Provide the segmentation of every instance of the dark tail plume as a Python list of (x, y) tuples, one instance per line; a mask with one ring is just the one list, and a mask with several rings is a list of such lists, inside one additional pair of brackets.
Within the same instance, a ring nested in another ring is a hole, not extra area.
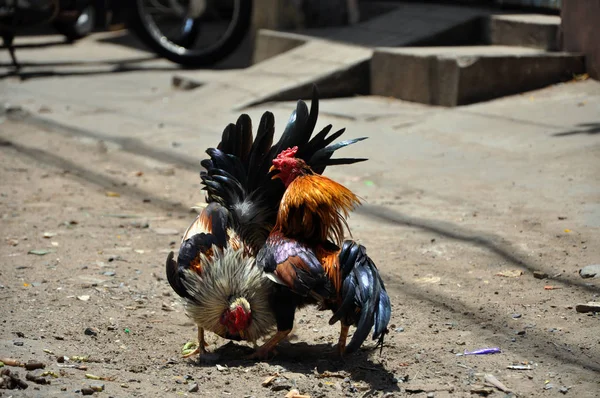
[(365, 247), (351, 240), (345, 240), (339, 255), (340, 266), (342, 274), (342, 303), (328, 322), (333, 324), (340, 320), (349, 325), (356, 325), (356, 330), (346, 348), (346, 352), (350, 353), (358, 349), (366, 339), (373, 328), (373, 340), (378, 340), (382, 344), (391, 315), (391, 304), (383, 282), (374, 263), (367, 255)]
[(217, 147), (208, 149), (209, 159), (202, 160), (201, 164), (205, 169), (201, 174), (203, 189), (207, 191), (207, 202), (217, 202), (226, 207), (234, 218), (234, 224), (243, 225), (244, 231), (251, 231), (255, 225), (265, 232), (265, 225), (272, 226), (275, 222), (277, 211), (285, 189), (279, 181), (272, 181), (269, 172), (273, 160), (281, 151), (294, 146), (298, 147), (297, 156), (305, 160), (317, 174), (323, 173), (326, 167), (332, 165), (350, 164), (366, 160), (361, 158), (342, 158), (332, 159), (333, 153), (337, 150), (364, 139), (360, 138), (332, 143), (344, 133), (344, 129), (329, 135), (332, 126), (328, 125), (312, 138), (317, 121), (319, 109), (318, 92), (315, 85), (310, 110), (304, 101), (298, 101), (296, 109), (291, 115), (279, 140), (274, 144), (275, 122), (272, 112), (265, 112), (261, 118), (255, 139), (253, 135), (251, 118), (243, 113), (234, 124), (230, 124), (224, 129), (221, 140)]

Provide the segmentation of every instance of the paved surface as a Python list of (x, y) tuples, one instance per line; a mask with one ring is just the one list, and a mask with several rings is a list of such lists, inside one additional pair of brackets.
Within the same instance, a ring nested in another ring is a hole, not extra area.
[[(582, 266), (600, 261), (600, 83), (590, 80), (568, 83), (494, 101), (452, 109), (438, 108), (379, 97), (358, 97), (323, 101), (318, 125), (347, 126), (348, 137), (370, 136), (363, 144), (344, 149), (345, 155), (370, 157), (368, 163), (335, 169), (328, 173), (357, 192), (367, 203), (350, 221), (355, 233), (372, 251), (394, 296), (396, 325), (412, 324), (406, 335), (397, 335), (388, 361), (394, 361), (394, 373), (405, 369), (397, 361), (411, 361), (423, 381), (462, 384), (467, 376), (454, 364), (456, 356), (447, 349), (458, 345), (502, 345), (508, 356), (473, 360), (470, 366), (493, 372), (518, 386), (527, 395), (543, 395), (543, 380), (564, 378), (580, 396), (592, 396), (598, 380), (597, 318), (576, 314), (572, 308), (576, 302), (598, 300), (598, 279), (584, 280), (577, 273)], [(86, 180), (86, 184), (108, 190), (121, 189), (123, 197), (148, 198), (183, 219), (166, 218), (165, 225), (186, 227), (185, 210), (202, 199), (197, 188), (199, 160), (207, 146), (213, 145), (225, 124), (234, 120), (240, 112), (232, 109), (241, 99), (224, 90), (176, 90), (170, 84), (176, 68), (162, 60), (142, 60), (148, 53), (89, 38), (73, 46), (22, 49), (18, 57), (27, 64), (28, 79), (5, 78), (0, 81), (0, 103), (11, 104), (12, 111), (0, 117), (0, 138), (9, 140), (20, 153), (10, 152), (14, 158), (26, 153), (28, 165), (74, 170), (73, 177)], [(267, 108), (274, 112), (279, 132), (294, 106), (291, 102), (273, 102), (244, 110), (256, 121)], [(517, 311), (527, 311), (537, 328), (527, 330), (527, 338), (513, 344), (516, 321), (504, 318)], [(506, 374), (507, 357), (513, 362), (532, 358), (543, 363), (531, 380), (524, 374)], [(161, 170), (155, 184), (132, 183), (131, 174), (141, 168), (156, 170), (175, 169), (169, 180)], [(208, 85), (235, 81), (236, 70), (209, 70), (197, 72)], [(166, 326), (160, 329), (168, 347), (154, 346), (156, 358), (175, 354), (182, 336), (173, 337)], [(119, 59), (118, 65), (137, 59), (135, 72), (115, 73), (113, 63), (106, 63), (103, 54)], [(493, 276), (506, 268), (523, 270), (527, 274), (515, 280)], [(451, 317), (460, 323), (451, 332), (431, 327), (433, 321), (442, 326)], [(530, 276), (533, 269), (546, 272), (550, 277), (543, 282)], [(36, 185), (36, 178), (22, 182), (23, 189)], [(557, 291), (544, 291), (545, 284), (564, 288)], [(166, 381), (161, 380), (155, 390), (158, 397)], [(2, 181), (3, 190), (11, 192), (8, 181)], [(190, 327), (177, 333), (194, 335)], [(93, 202), (102, 205), (103, 194)], [(560, 327), (561, 333), (546, 332)], [(178, 372), (191, 371), (180, 365)], [(73, 192), (86, 193), (80, 186)]]

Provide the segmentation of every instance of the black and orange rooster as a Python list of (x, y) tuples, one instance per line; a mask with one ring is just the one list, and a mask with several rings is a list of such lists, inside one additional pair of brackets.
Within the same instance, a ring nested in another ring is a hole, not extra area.
[[(273, 294), (273, 305), (278, 331), (271, 339), (258, 350), (257, 356), (266, 357), (277, 344), (291, 332), (296, 308), (309, 303), (317, 303), (321, 309), (330, 309), (335, 313), (329, 321), (331, 325), (341, 320), (341, 331), (338, 343), (339, 354), (352, 352), (360, 347), (373, 328), (373, 339), (382, 343), (391, 315), (390, 301), (376, 266), (368, 256), (364, 247), (351, 240), (342, 242), (346, 225), (345, 219), (359, 201), (355, 194), (340, 184), (315, 172), (307, 162), (299, 156), (299, 147), (292, 147), (281, 152), (273, 161), (272, 171), (279, 172), (272, 178), (281, 180), (286, 188), (279, 209), (275, 226), (257, 257), (257, 262), (278, 285)], [(346, 347), (346, 342), (350, 325), (356, 325), (357, 329)]]
[[(303, 201), (293, 202), (295, 190), (283, 184), (274, 177), (285, 178), (283, 159), (299, 160), (313, 176), (320, 175), (328, 165), (349, 164), (365, 160), (352, 158), (330, 159), (335, 151), (361, 140), (355, 139), (332, 144), (345, 130), (330, 134), (331, 124), (311, 138), (318, 117), (318, 100), (315, 88), (310, 111), (303, 101), (299, 101), (279, 141), (273, 145), (274, 118), (271, 112), (264, 112), (254, 140), (250, 118), (246, 115), (241, 115), (236, 124), (227, 126), (218, 147), (206, 150), (210, 158), (203, 161), (202, 183), (207, 193), (207, 205), (184, 234), (176, 262), (172, 252), (167, 259), (166, 271), (169, 283), (178, 295), (183, 298), (185, 310), (198, 326), (199, 347), (185, 356), (205, 352), (204, 330), (211, 331), (224, 338), (254, 342), (267, 336), (277, 327), (278, 333), (254, 353), (254, 357), (266, 357), (292, 327), (295, 308), (312, 298), (336, 312), (330, 322), (342, 320), (341, 342), (345, 340), (349, 325), (356, 324), (358, 328), (346, 351), (358, 348), (374, 325), (376, 339), (382, 337), (390, 316), (389, 300), (375, 267), (364, 252), (364, 248), (352, 242), (345, 242), (341, 249), (337, 247), (343, 235), (343, 219), (321, 209), (304, 208)], [(356, 201), (356, 197), (340, 185), (326, 179), (329, 183), (312, 192), (306, 189), (302, 194), (320, 204), (332, 198), (331, 209), (347, 212)], [(313, 267), (306, 274), (311, 280), (304, 280), (303, 270), (307, 267), (288, 258), (281, 262), (289, 246), (291, 253), (304, 246), (309, 254), (305, 263)], [(309, 218), (320, 231), (294, 228), (299, 218)], [(341, 190), (316, 198), (332, 187)], [(298, 268), (295, 280), (287, 264)], [(340, 194), (346, 195), (341, 207), (337, 201)], [(272, 167), (280, 164), (278, 175)], [(275, 240), (281, 236), (281, 247)], [(336, 243), (327, 240), (330, 235)]]

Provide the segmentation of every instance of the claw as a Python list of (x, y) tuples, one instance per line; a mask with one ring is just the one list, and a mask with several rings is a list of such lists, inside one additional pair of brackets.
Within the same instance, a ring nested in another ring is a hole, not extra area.
[(203, 346), (201, 349), (200, 344), (198, 344), (198, 347), (192, 351), (188, 353), (182, 355), (183, 358), (188, 358), (197, 354), (203, 354), (207, 353), (207, 352)]
[(193, 343), (186, 343), (182, 351), (182, 358), (188, 358), (194, 355), (200, 354), (205, 354), (209, 351), (205, 350), (208, 345), (204, 339), (204, 331), (202, 328), (198, 328), (198, 341), (197, 346), (192, 352), (188, 352), (189, 346)]

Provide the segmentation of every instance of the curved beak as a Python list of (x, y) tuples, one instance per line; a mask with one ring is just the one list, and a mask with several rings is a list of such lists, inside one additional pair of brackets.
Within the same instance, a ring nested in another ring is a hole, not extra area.
[(271, 166), (268, 174), (272, 176), (271, 177), (272, 180), (280, 178), (279, 174), (279, 170), (274, 167), (276, 166)]

